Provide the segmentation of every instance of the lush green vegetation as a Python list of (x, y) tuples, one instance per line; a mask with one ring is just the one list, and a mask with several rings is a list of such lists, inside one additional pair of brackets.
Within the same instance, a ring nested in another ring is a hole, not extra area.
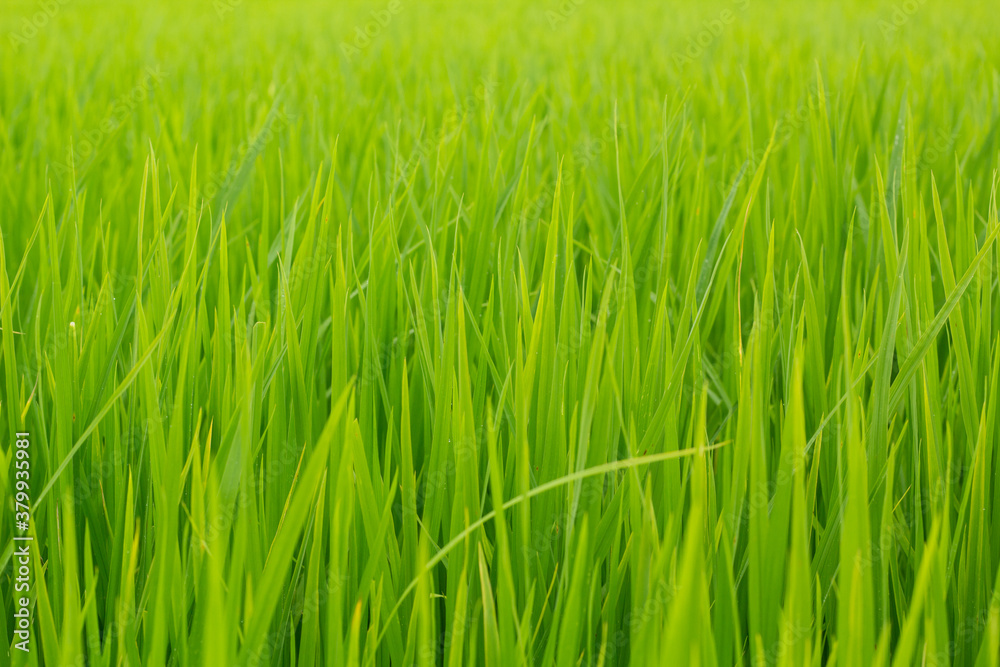
[[(347, 3), (5, 1), (0, 14), (0, 541), (0, 664), (33, 665), (770, 665), (994, 665), (1000, 664), (1000, 300), (996, 188), (1000, 131), (1000, 21), (987, 2), (801, 3), (728, 0), (666, 8), (643, 2)], [(31, 652), (15, 645), (15, 432), (31, 433)]]

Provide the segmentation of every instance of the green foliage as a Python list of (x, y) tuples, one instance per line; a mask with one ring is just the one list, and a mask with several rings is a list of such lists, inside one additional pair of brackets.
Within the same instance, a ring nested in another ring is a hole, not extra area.
[(728, 0), (666, 8), (640, 2), (428, 3), (104, 2), (10, 0), (0, 14), (0, 519), (0, 640), (14, 644), (14, 432), (32, 433), (32, 652), (0, 649), (0, 665), (627, 665), (1000, 665), (1000, 263), (996, 193), (1000, 148), (1000, 21), (989, 3), (780, 3)]

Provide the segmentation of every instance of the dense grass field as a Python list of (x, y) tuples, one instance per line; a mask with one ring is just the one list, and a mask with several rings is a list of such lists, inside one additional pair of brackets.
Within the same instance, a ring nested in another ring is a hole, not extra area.
[(1000, 224), (996, 196), (1000, 147), (1000, 16), (988, 2), (783, 3), (743, 0), (657, 4), (639, 1), (351, 2), (0, 0), (0, 666), (375, 665), (1000, 665)]

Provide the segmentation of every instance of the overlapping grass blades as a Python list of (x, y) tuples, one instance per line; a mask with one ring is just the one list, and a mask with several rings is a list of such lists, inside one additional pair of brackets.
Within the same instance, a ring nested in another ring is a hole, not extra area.
[[(28, 665), (625, 665), (998, 665), (1000, 661), (1000, 400), (1000, 232), (996, 196), (1000, 118), (996, 11), (978, 3), (783, 4), (766, 2), (683, 3), (668, 10), (635, 3), (315, 5), (223, 1), (215, 4), (103, 2), (99, 12), (65, 3), (31, 32), (34, 8), (14, 2), (4, 14), (0, 83), (0, 469), (11, 470), (13, 432), (32, 433), (32, 653), (0, 650), (0, 664)], [(0, 505), (0, 639), (13, 644), (13, 504)], [(1, 474), (0, 492), (9, 499), (14, 477)]]

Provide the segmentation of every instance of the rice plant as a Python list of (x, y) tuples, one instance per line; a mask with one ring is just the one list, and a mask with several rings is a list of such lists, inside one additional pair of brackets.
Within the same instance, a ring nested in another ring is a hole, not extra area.
[(616, 665), (1000, 665), (1000, 262), (997, 190), (1000, 147), (1000, 17), (988, 2), (711, 0), (660, 5), (634, 0), (271, 2), (264, 0), (2, 0), (0, 33), (0, 664), (21, 666)]

